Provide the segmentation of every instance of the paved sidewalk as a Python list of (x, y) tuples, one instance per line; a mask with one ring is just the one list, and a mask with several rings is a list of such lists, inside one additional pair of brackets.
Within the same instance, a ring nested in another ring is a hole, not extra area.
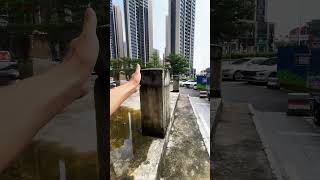
[(210, 103), (207, 99), (203, 99), (198, 97), (189, 97), (190, 102), (195, 115), (197, 119), (197, 123), (199, 127), (202, 137), (206, 147), (207, 151), (210, 157)]
[(310, 118), (304, 117), (287, 116), (285, 112), (262, 112), (253, 110), (255, 115), (254, 116), (257, 128), (261, 136), (269, 151), (275, 167), (282, 179), (299, 180), (316, 180), (320, 179), (320, 131), (319, 127), (313, 126)]
[(191, 105), (186, 95), (180, 95), (179, 100), (178, 98), (177, 108), (174, 114), (175, 119), (172, 128), (170, 132), (169, 141), (167, 145), (166, 153), (162, 161), (161, 178), (166, 179), (210, 179), (210, 165), (209, 156), (207, 152), (200, 132), (198, 127), (196, 118), (193, 113)]
[(249, 111), (248, 105), (245, 103), (224, 103), (220, 121), (217, 126), (215, 135), (211, 145), (214, 151), (211, 157), (213, 164), (213, 169), (211, 173), (211, 177), (216, 180), (274, 180), (276, 179), (273, 174), (259, 136), (257, 132)]

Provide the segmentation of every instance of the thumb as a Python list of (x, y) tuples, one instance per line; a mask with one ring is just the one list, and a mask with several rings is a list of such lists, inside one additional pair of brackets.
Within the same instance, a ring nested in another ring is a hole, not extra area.
[(136, 72), (140, 73), (141, 68), (139, 64), (137, 64), (136, 67)]
[(87, 8), (85, 12), (84, 19), (83, 29), (82, 34), (85, 34), (90, 36), (91, 35), (96, 35), (97, 19), (96, 14), (92, 8)]

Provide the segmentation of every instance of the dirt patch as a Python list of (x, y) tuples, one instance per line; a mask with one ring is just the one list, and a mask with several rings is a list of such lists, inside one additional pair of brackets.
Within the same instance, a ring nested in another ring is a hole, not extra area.
[(211, 139), (211, 143), (213, 152), (211, 158), (211, 176), (216, 180), (223, 180), (227, 179), (238, 180), (247, 180), (251, 179), (258, 180), (276, 180), (269, 163), (259, 136), (257, 132), (249, 111), (247, 104), (225, 103), (224, 106), (220, 121), (219, 121), (214, 138)]

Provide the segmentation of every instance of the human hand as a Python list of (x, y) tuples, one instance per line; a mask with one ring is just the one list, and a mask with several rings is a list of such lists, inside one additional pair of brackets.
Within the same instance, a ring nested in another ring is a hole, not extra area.
[(131, 76), (131, 78), (129, 82), (131, 83), (136, 87), (140, 84), (141, 78), (141, 74), (140, 72), (141, 68), (139, 64), (136, 65), (136, 70)]
[(76, 38), (71, 41), (69, 50), (66, 55), (64, 59), (64, 63), (68, 63), (75, 68), (73, 68), (78, 75), (82, 78), (80, 87), (81, 95), (83, 95), (87, 93), (89, 89), (89, 77), (96, 63), (98, 57), (99, 49), (99, 44), (98, 39), (96, 34), (97, 20), (96, 14), (92, 8), (87, 8), (85, 12), (84, 19), (83, 29), (81, 34)]

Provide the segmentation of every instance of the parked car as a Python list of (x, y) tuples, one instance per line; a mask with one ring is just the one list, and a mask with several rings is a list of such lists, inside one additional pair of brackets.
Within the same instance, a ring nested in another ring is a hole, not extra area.
[(197, 90), (197, 85), (196, 83), (193, 87), (194, 90)]
[(267, 88), (274, 88), (278, 89), (280, 88), (280, 84), (279, 80), (277, 76), (277, 72), (273, 72), (269, 75), (267, 85)]
[(186, 80), (183, 80), (179, 81), (179, 86), (182, 87), (183, 87), (185, 82), (186, 82)]
[(111, 89), (117, 86), (116, 83), (116, 81), (112, 80), (110, 80), (110, 89)]
[(244, 80), (248, 81), (250, 84), (251, 82), (258, 83), (263, 83), (267, 84), (269, 76), (270, 76), (272, 72), (276, 72), (277, 70), (277, 58), (271, 58), (258, 62), (260, 63), (255, 64), (251, 64), (241, 71)]
[(10, 84), (14, 82), (20, 78), (20, 74), (18, 69), (18, 65), (17, 61), (12, 60), (10, 53), (7, 51), (0, 51), (0, 84), (2, 85), (6, 85)]
[(310, 103), (310, 110), (311, 114), (313, 117), (313, 121), (315, 125), (320, 126), (320, 94), (318, 93), (311, 93), (311, 98), (309, 99)]
[(261, 57), (254, 57), (252, 58), (243, 58), (235, 60), (231, 63), (224, 63), (222, 69), (222, 79), (225, 80), (233, 80), (238, 81), (243, 79), (243, 75), (242, 75), (241, 71), (244, 70), (252, 65), (258, 64), (266, 60), (267, 60), (267, 58)]
[(189, 88), (193, 88), (194, 84), (195, 86), (197, 82), (194, 80), (189, 80), (185, 82), (184, 85), (185, 87)]

